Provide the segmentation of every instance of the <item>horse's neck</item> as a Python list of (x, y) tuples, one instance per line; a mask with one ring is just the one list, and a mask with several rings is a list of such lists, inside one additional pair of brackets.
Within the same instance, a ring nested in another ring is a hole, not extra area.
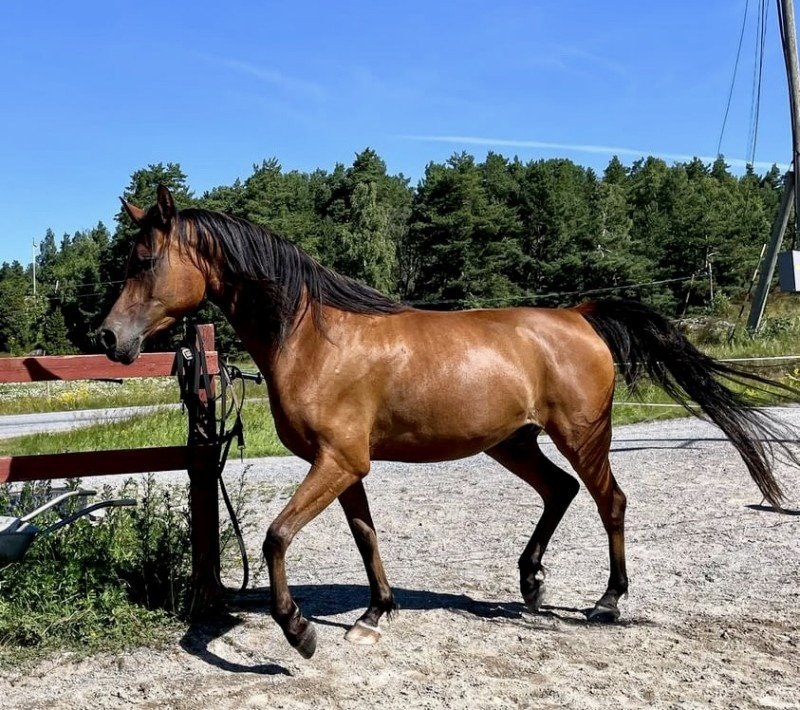
[(223, 312), (247, 351), (251, 355), (261, 371), (269, 380), (280, 364), (295, 347), (295, 341), (308, 331), (315, 328), (310, 309), (304, 307), (300, 308), (293, 322), (287, 325), (280, 321), (277, 308), (265, 294), (244, 286), (239, 286), (221, 294), (212, 295), (211, 299)]
[(269, 345), (278, 341), (281, 327), (277, 309), (272, 303), (266, 291), (259, 288), (257, 284), (244, 282), (229, 284), (220, 279), (215, 282), (209, 280), (208, 299), (220, 309), (249, 352), (252, 346), (260, 351)]

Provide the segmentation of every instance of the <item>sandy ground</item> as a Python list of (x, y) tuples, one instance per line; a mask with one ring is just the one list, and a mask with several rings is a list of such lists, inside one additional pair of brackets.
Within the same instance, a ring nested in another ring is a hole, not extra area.
[[(792, 510), (785, 516), (759, 506), (760, 496), (738, 457), (713, 428), (693, 420), (619, 427), (611, 460), (629, 500), (627, 534), (630, 592), (619, 624), (589, 625), (582, 614), (603, 591), (608, 572), (606, 537), (589, 496), (582, 490), (557, 532), (545, 560), (549, 570), (546, 613), (529, 615), (519, 600), (516, 560), (542, 507), (534, 493), (485, 456), (437, 465), (376, 464), (366, 482), (386, 566), (401, 609), (376, 647), (348, 645), (342, 635), (368, 602), (365, 574), (340, 510), (334, 505), (305, 529), (290, 548), (289, 577), (304, 613), (316, 622), (319, 638), (317, 655), (305, 662), (288, 645), (260, 602), (266, 599), (264, 576), (256, 576), (252, 603), (241, 605), (225, 621), (192, 627), (167, 648), (77, 659), (64, 655), (43, 660), (37, 667), (0, 677), (0, 708), (646, 708), (800, 708), (799, 595), (800, 474), (784, 465), (778, 468)], [(256, 567), (263, 533), (305, 471), (302, 462), (287, 457), (245, 464), (247, 479), (255, 488), (279, 492), (270, 500), (252, 505), (260, 526), (247, 540)], [(231, 463), (229, 476), (235, 479), (243, 464)], [(800, 425), (800, 409), (784, 413)]]

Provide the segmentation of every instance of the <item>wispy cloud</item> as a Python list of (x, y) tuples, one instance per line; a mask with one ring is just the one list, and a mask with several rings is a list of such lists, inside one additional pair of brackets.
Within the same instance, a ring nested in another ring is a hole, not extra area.
[[(649, 156), (661, 158), (665, 160), (683, 162), (697, 158), (710, 164), (717, 158), (710, 156), (666, 153), (652, 150), (600, 145), (557, 143), (538, 141), (469, 136), (445, 135), (401, 135), (397, 138), (416, 141), (446, 143), (457, 145), (474, 145), (491, 148), (496, 147), (507, 147), (525, 149), (557, 150), (573, 153), (585, 153), (603, 155), (631, 156), (638, 158)], [(749, 163), (745, 160), (740, 158), (730, 158), (726, 156), (724, 161), (729, 165), (743, 168)], [(772, 167), (773, 161), (755, 161), (753, 167), (761, 169), (768, 169)], [(782, 169), (788, 168), (788, 164), (776, 163)]]
[(550, 45), (545, 54), (540, 56), (540, 61), (562, 70), (586, 75), (595, 73), (604, 75), (613, 74), (621, 78), (631, 79), (631, 69), (628, 65), (603, 55), (589, 52), (584, 49), (566, 45)]
[(287, 75), (276, 69), (263, 67), (247, 62), (235, 59), (225, 58), (216, 59), (221, 66), (241, 74), (248, 75), (289, 93), (320, 101), (326, 98), (327, 93), (321, 85), (314, 82)]

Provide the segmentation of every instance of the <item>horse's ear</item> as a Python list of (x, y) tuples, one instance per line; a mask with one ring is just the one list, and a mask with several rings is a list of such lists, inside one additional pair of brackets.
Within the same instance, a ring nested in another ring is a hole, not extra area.
[(176, 216), (177, 212), (172, 195), (166, 186), (159, 184), (157, 190), (157, 207), (159, 215), (164, 225), (169, 225), (173, 218)]
[(141, 225), (147, 214), (145, 210), (132, 204), (120, 196), (123, 207), (125, 211), (136, 225)]

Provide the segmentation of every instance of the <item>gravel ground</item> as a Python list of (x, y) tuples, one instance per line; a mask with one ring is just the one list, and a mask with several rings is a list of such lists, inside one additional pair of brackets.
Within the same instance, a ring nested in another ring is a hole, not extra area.
[[(366, 482), (387, 571), (401, 609), (376, 647), (348, 645), (342, 635), (367, 603), (368, 591), (361, 563), (339, 507), (332, 506), (300, 534), (290, 549), (288, 567), (292, 588), (306, 615), (315, 620), (320, 639), (316, 656), (305, 662), (288, 645), (264, 608), (266, 579), (257, 573), (252, 600), (222, 622), (194, 626), (167, 648), (77, 659), (66, 653), (0, 679), (2, 708), (523, 708), (800, 708), (798, 656), (800, 477), (795, 469), (780, 464), (777, 471), (789, 498), (789, 515), (760, 507), (760, 495), (734, 450), (713, 427), (693, 419), (618, 427), (611, 458), (619, 482), (628, 495), (627, 539), (630, 592), (619, 624), (589, 625), (582, 614), (603, 591), (608, 572), (606, 537), (590, 497), (582, 490), (556, 533), (545, 560), (549, 569), (546, 613), (530, 616), (519, 601), (516, 561), (542, 508), (536, 495), (486, 456), (435, 465), (376, 463)], [(229, 464), (230, 479), (243, 472), (252, 491), (250, 519), (259, 523), (247, 539), (252, 561), (258, 559), (262, 535), (306, 470), (303, 463), (291, 457)], [(800, 408), (780, 412), (793, 427), (800, 426)]]

